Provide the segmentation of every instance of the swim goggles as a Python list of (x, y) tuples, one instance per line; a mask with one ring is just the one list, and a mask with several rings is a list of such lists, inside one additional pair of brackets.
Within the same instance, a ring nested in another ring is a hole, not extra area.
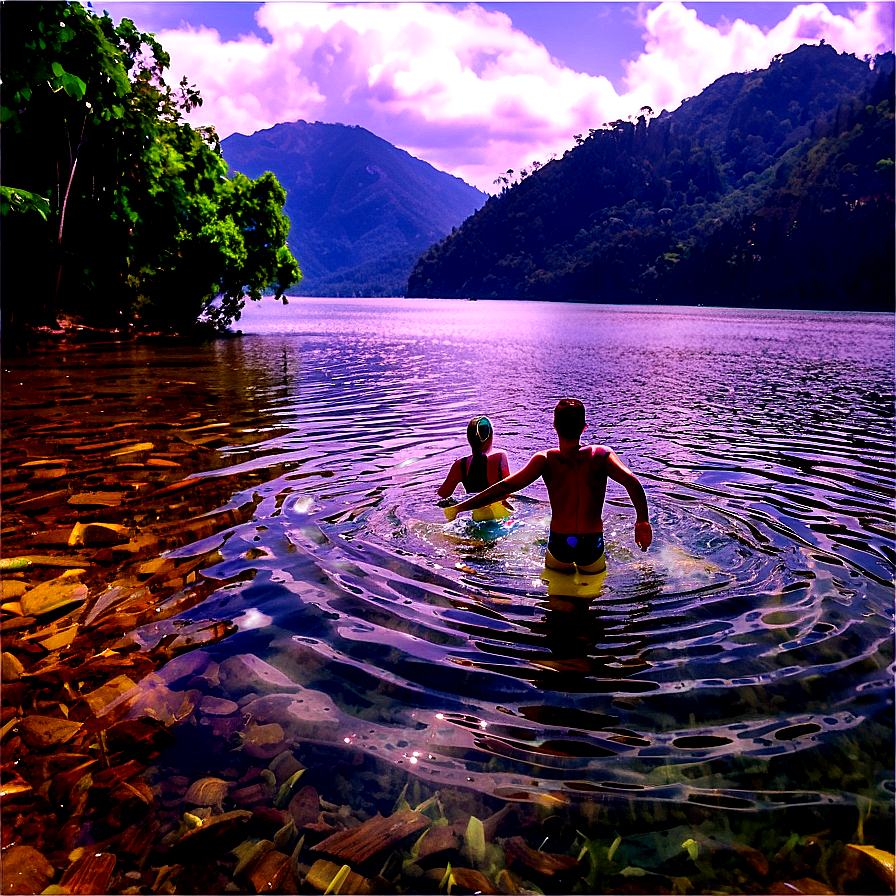
[(493, 434), (492, 424), (488, 418), (483, 416), (478, 419), (476, 426), (476, 431), (477, 437), (480, 443), (485, 443)]

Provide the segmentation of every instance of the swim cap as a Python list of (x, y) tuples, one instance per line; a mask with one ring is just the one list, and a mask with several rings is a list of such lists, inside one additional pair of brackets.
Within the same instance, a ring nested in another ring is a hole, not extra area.
[(481, 416), (472, 419), (468, 425), (467, 432), (468, 439), (472, 445), (474, 440), (480, 444), (487, 442), (493, 435), (493, 428), (489, 419), (485, 416)]

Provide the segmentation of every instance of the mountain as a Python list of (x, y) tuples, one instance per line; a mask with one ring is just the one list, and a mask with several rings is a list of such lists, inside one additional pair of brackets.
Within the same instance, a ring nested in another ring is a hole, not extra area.
[(307, 295), (360, 296), (403, 296), (410, 271), (421, 253), (456, 227), (484, 203), (488, 196), (460, 179), (440, 171), (360, 127), (300, 121), (280, 124), (248, 136), (235, 133), (220, 142), (229, 168), (255, 178), (271, 170), (288, 193), (284, 209), (291, 223), (288, 245), (303, 271), (303, 281), (290, 292)]
[(695, 304), (765, 307), (893, 310), (894, 282), (894, 56), (890, 53), (865, 61), (824, 46), (806, 46), (774, 59), (767, 69), (724, 76), (674, 111), (655, 116), (647, 106), (632, 121), (618, 120), (576, 138), (577, 146), (500, 192), (460, 228), (422, 255), (409, 279), (407, 295), (596, 302)]

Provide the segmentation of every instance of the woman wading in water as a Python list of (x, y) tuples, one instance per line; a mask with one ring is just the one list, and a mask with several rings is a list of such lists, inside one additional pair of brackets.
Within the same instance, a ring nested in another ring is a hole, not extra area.
[[(493, 450), (494, 431), (489, 417), (479, 416), (470, 420), (467, 429), (467, 437), (473, 455), (458, 459), (453, 464), (445, 480), (436, 493), (442, 498), (449, 498), (461, 482), (468, 495), (475, 494), (507, 477), (510, 471), (507, 454), (502, 450)], [(508, 516), (513, 510), (512, 505), (505, 499), (489, 506), (479, 509), (474, 516), (474, 520), (498, 519)]]

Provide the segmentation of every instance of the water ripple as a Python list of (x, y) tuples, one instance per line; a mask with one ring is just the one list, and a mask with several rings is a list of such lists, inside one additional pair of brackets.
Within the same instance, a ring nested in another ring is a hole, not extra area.
[[(512, 799), (588, 800), (596, 795), (685, 802), (736, 811), (846, 802), (877, 787), (882, 747), (892, 740), (893, 419), (892, 320), (885, 316), (835, 315), (424, 302), (365, 307), (335, 303), (308, 306), (297, 324), (274, 323), (266, 336), (243, 338), (240, 364), (251, 367), (258, 413), (257, 442), (223, 449), (236, 470), (270, 469), (268, 481), (250, 491), (257, 503), (253, 519), (235, 527), (206, 576), (222, 578), (250, 569), (254, 577), (214, 595), (191, 613), (214, 618), (252, 609), (272, 623), (239, 631), (217, 649), (261, 655), (304, 689), (328, 695), (348, 725), (365, 722), (349, 739), (434, 781), (456, 782)], [(610, 570), (584, 590), (542, 574), (549, 508), (544, 487), (536, 483), (517, 498), (514, 518), (501, 524), (445, 523), (433, 492), (462, 447), (465, 420), (488, 411), (514, 468), (551, 442), (550, 409), (562, 394), (579, 394), (590, 408), (591, 438), (611, 444), (640, 475), (648, 492), (657, 540), (646, 555), (632, 544), (632, 511), (623, 492), (611, 484), (604, 518)], [(849, 784), (838, 769), (853, 768)]]

